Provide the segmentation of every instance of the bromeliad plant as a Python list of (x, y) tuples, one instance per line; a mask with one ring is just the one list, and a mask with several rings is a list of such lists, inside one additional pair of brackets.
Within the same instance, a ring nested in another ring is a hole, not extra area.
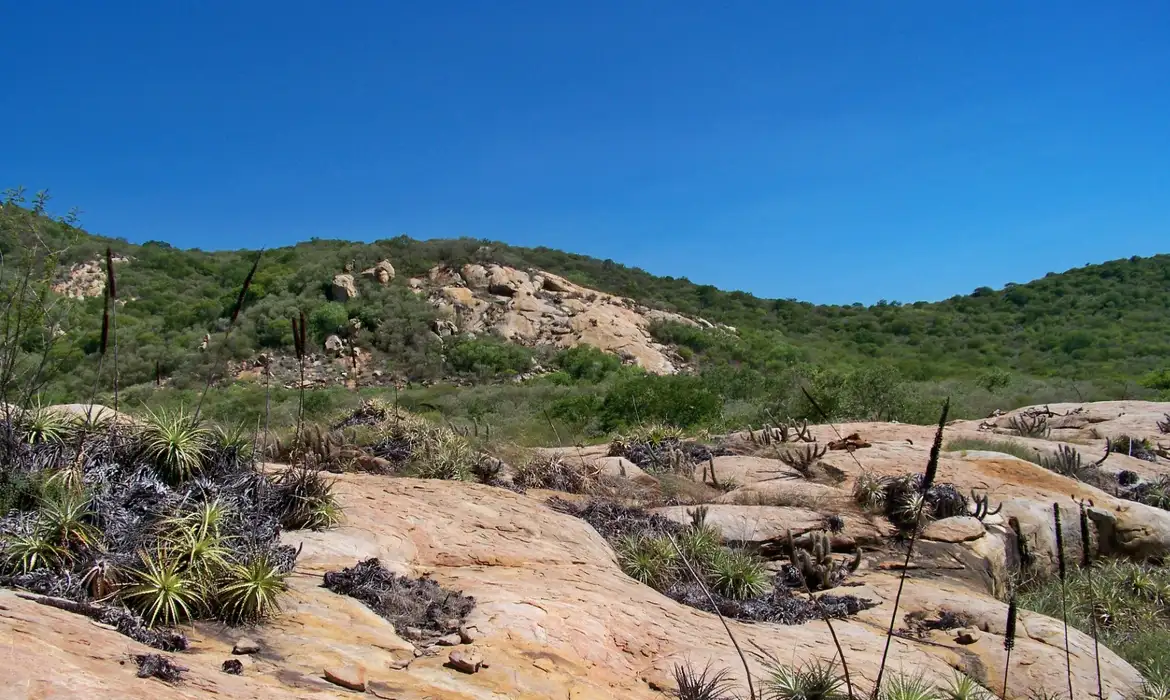
[(200, 471), (212, 441), (212, 433), (207, 427), (181, 409), (170, 411), (164, 408), (156, 412), (147, 407), (147, 418), (141, 437), (144, 452), (155, 464), (164, 478), (173, 483), (185, 481)]

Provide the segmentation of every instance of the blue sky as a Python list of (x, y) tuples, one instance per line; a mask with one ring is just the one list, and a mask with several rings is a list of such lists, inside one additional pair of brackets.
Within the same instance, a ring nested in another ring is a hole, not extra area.
[(1170, 251), (1170, 4), (1163, 2), (643, 2), (639, 0), (569, 2), (36, 2), (0, 1), (3, 19), (0, 186), (48, 187), (58, 208), (81, 207), (85, 226), (103, 234), (213, 249), (284, 245), (313, 236), (369, 240), (405, 234), (418, 238), (464, 235), (580, 252), (723, 288), (824, 303), (933, 300), (1102, 260)]

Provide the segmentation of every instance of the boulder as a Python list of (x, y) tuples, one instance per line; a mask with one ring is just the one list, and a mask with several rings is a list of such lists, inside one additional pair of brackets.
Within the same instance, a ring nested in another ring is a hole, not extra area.
[(467, 264), (462, 267), (461, 272), (463, 278), (470, 289), (477, 290), (487, 290), (489, 283), (489, 276), (485, 267), (478, 264)]
[(444, 319), (435, 319), (431, 324), (433, 332), (440, 338), (445, 338), (454, 336), (458, 334), (458, 327), (452, 321)]
[(488, 282), (487, 289), (489, 293), (499, 296), (508, 297), (514, 297), (523, 289), (527, 288), (531, 291), (531, 280), (526, 272), (513, 268), (496, 265), (492, 265), (487, 268)]
[(395, 270), (389, 260), (382, 260), (373, 267), (363, 271), (362, 276), (367, 277), (382, 285), (388, 284), (395, 278)]
[(324, 347), (327, 352), (334, 353), (339, 353), (345, 348), (345, 343), (338, 335), (329, 335), (324, 342)]
[(983, 523), (975, 517), (967, 516), (956, 516), (930, 522), (922, 532), (922, 537), (927, 540), (951, 543), (957, 543), (970, 541), (983, 537), (986, 533)]
[(351, 274), (338, 274), (332, 279), (331, 297), (334, 301), (341, 302), (345, 302), (358, 296), (354, 278)]

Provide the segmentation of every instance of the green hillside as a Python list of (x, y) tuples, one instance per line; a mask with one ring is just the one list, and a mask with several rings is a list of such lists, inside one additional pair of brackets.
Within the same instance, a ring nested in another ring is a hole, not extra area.
[[(417, 241), (404, 237), (365, 243), (318, 239), (264, 252), (225, 355), (198, 351), (204, 333), (223, 331), (256, 251), (209, 252), (177, 249), (159, 241), (139, 245), (97, 236), (42, 217), (35, 220), (45, 245), (58, 251), (56, 276), (71, 265), (101, 259), (107, 245), (132, 261), (116, 265), (119, 299), (116, 317), (120, 377), (123, 387), (153, 384), (157, 370), (172, 388), (201, 387), (211, 358), (249, 359), (259, 352), (292, 353), (291, 317), (302, 311), (309, 317), (311, 347), (355, 318), (363, 322), (356, 343), (375, 352), (374, 361), (389, 375), (413, 381), (472, 376), (482, 383), (516, 374), (536, 352), (543, 364), (562, 367), (563, 371), (532, 383), (573, 388), (581, 410), (597, 413), (616, 382), (649, 381), (585, 353), (553, 354), (485, 339), (441, 344), (428, 331), (436, 311), (407, 288), (406, 280), (442, 263), (488, 262), (549, 270), (582, 285), (737, 328), (738, 335), (670, 325), (654, 329), (658, 339), (678, 346), (698, 376), (676, 379), (673, 391), (709, 393), (719, 404), (720, 420), (760, 421), (775, 411), (800, 414), (799, 384), (815, 387), (836, 417), (928, 418), (931, 410), (917, 410), (946, 394), (960, 394), (959, 410), (971, 413), (1020, 401), (1151, 395), (1168, 383), (1153, 373), (1167, 368), (1170, 344), (1170, 255), (1112, 261), (997, 290), (984, 288), (937, 303), (826, 306), (725, 291), (600, 260), (545, 248), (521, 248), (475, 239)], [(95, 387), (103, 299), (62, 300), (62, 329), (44, 391), (46, 398), (79, 400)], [(328, 300), (329, 281), (349, 262), (360, 271), (388, 258), (398, 271), (395, 280), (385, 288), (359, 278), (360, 297), (342, 305)], [(26, 209), (6, 205), (0, 249), (12, 269), (30, 218)], [(451, 402), (449, 393), (434, 388), (429, 399)]]

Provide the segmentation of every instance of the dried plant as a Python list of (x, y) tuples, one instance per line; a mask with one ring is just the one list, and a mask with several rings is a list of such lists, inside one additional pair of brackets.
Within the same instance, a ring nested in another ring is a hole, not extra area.
[[(117, 332), (117, 291), (116, 276), (113, 261), (112, 250), (108, 245), (105, 252), (107, 279), (107, 303), (111, 311), (110, 320), (113, 342), (113, 408), (116, 413), (119, 409), (119, 370)], [(106, 323), (103, 317), (102, 351), (104, 355), (106, 343)]]
[(229, 322), (224, 334), (224, 340), (214, 358), (209, 364), (207, 379), (194, 413), (193, 422), (197, 422), (201, 414), (201, 409), (207, 394), (214, 380), (214, 373), (219, 361), (223, 349), (226, 345), (231, 333), (235, 326), (254, 276), (263, 253), (263, 248), (257, 254), (244, 280), (230, 316)]
[[(895, 598), (885, 644), (874, 687), (874, 698), (881, 689), (881, 682), (894, 632), (900, 600), (908, 574), (915, 544), (917, 539), (925, 498), (923, 504), (919, 506), (915, 524), (908, 543), (906, 556), (899, 580), (899, 584)], [(949, 398), (943, 406), (927, 466), (922, 479), (922, 492), (929, 490), (937, 474), (938, 463), (943, 441), (943, 436), (949, 409)]]
[(1015, 642), (1018, 610), (1016, 594), (1013, 586), (1009, 600), (1003, 645), (1005, 650), (1005, 665), (1002, 698), (1008, 698), (1007, 692), (1010, 670), (1011, 653), (1014, 648)]
[(1059, 503), (1053, 503), (1053, 518), (1055, 534), (1055, 542), (1058, 565), (1058, 572), (1060, 584), (1061, 611), (1066, 657), (1066, 674), (1068, 683), (1069, 699), (1074, 698), (1071, 664), (1071, 653), (1069, 645), (1067, 599), (1067, 565), (1064, 546), (1063, 528)]
[[(1079, 516), (1082, 550), (1082, 566), (1086, 573), (1090, 595), (1090, 602), (1093, 609), (1097, 610), (1097, 602), (1096, 597), (1093, 593), (1093, 555), (1088, 510), (1092, 505), (1092, 501), (1080, 500), (1079, 505)], [(1099, 643), (1099, 634), (1096, 614), (1090, 615), (1091, 627), (1091, 633), (1094, 643), (1094, 655), (1096, 668), (1098, 688), (1098, 699), (1103, 697), (1103, 686), (1100, 666)]]

